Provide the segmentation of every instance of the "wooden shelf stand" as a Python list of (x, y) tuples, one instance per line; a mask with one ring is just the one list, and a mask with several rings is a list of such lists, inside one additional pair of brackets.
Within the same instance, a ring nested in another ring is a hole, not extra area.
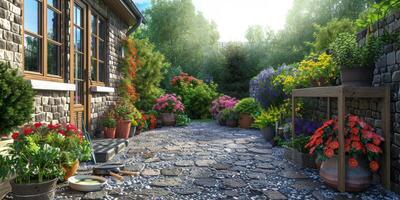
[(327, 118), (330, 119), (330, 98), (338, 98), (338, 138), (339, 142), (338, 169), (338, 190), (341, 192), (345, 192), (345, 175), (346, 171), (345, 162), (345, 152), (344, 148), (345, 144), (344, 136), (345, 126), (345, 111), (346, 107), (345, 103), (346, 98), (378, 98), (382, 103), (381, 113), (383, 136), (385, 141), (384, 144), (383, 155), (384, 157), (382, 165), (382, 182), (385, 188), (390, 189), (390, 132), (391, 134), (390, 125), (390, 89), (385, 87), (367, 87), (345, 86), (332, 86), (328, 87), (318, 87), (299, 89), (294, 89), (292, 92), (292, 137), (295, 138), (295, 97), (323, 97), (327, 98), (328, 105), (327, 108)]

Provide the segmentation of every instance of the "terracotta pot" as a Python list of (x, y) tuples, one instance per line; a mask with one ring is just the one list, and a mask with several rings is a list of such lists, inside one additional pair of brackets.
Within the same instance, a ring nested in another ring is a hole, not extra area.
[(254, 119), (250, 116), (252, 115), (241, 113), (240, 116), (239, 123), (239, 127), (244, 129), (248, 129), (252, 127), (250, 126), (254, 123)]
[[(366, 190), (371, 184), (372, 180), (372, 175), (367, 166), (367, 162), (362, 159), (358, 159), (359, 166), (355, 168), (350, 167), (348, 164), (348, 158), (346, 155), (346, 172), (345, 179), (346, 191), (353, 192), (358, 192)], [(320, 169), (320, 175), (323, 179), (326, 184), (332, 187), (337, 188), (338, 182), (338, 160), (336, 156), (322, 162)]]
[(104, 137), (107, 138), (115, 138), (116, 130), (115, 126), (114, 128), (110, 128), (106, 127), (104, 129)]
[(116, 132), (117, 138), (123, 138), (128, 139), (129, 137), (130, 130), (131, 126), (131, 120), (119, 120), (117, 124)]
[(266, 141), (271, 142), (275, 136), (275, 129), (272, 127), (265, 127), (260, 130), (261, 132), (261, 133)]
[(236, 120), (227, 120), (226, 123), (227, 126), (232, 127), (237, 127), (238, 125), (238, 121)]
[(76, 160), (72, 166), (71, 167), (63, 166), (64, 169), (66, 173), (65, 172), (64, 179), (65, 181), (72, 176), (75, 175), (79, 167), (80, 162), (78, 161), (80, 160)]
[(131, 126), (130, 130), (129, 137), (134, 137), (132, 136), (136, 135), (136, 126)]
[(164, 127), (165, 126), (174, 126), (176, 123), (176, 115), (173, 113), (161, 113), (161, 119)]
[(374, 69), (366, 67), (368, 68), (349, 68), (341, 69), (341, 79), (342, 85), (351, 86), (370, 86), (372, 85), (373, 77), (373, 70)]
[(50, 200), (54, 199), (56, 189), (57, 179), (55, 179), (48, 181), (40, 183), (22, 184), (17, 184), (15, 183), (15, 179), (14, 179), (10, 181), (10, 182), (12, 190), (13, 199), (18, 200)]

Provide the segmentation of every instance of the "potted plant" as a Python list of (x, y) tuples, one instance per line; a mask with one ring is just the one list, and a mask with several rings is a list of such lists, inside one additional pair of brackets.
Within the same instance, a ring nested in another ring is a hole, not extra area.
[[(153, 110), (151, 110), (146, 112), (148, 128), (149, 130), (153, 130), (153, 129), (157, 128), (157, 118), (158, 114), (157, 111)], [(176, 120), (178, 121), (178, 117), (179, 113), (176, 117), (177, 118)]]
[(129, 137), (130, 130), (131, 126), (131, 122), (132, 120), (130, 114), (132, 113), (132, 109), (129, 105), (129, 103), (122, 101), (117, 104), (114, 110), (117, 118), (116, 137), (119, 138), (123, 138), (128, 139)]
[(76, 165), (79, 165), (79, 160), (86, 160), (90, 158), (91, 152), (90, 145), (83, 137), (82, 133), (74, 126), (70, 124), (62, 125), (48, 125), (40, 123), (36, 123), (32, 125), (26, 125), (21, 131), (13, 133), (12, 137), (14, 141), (10, 146), (10, 150), (5, 154), (0, 154), (0, 180), (10, 175), (15, 175), (15, 178), (10, 182), (14, 199), (53, 199), (55, 194), (55, 188), (58, 179), (64, 179), (72, 168), (77, 168)]
[(239, 114), (234, 110), (236, 109), (230, 108), (226, 108), (228, 109), (224, 109), (221, 113), (222, 113), (222, 118), (226, 123), (227, 126), (232, 127), (236, 127), (238, 126)]
[(139, 120), (142, 118), (142, 114), (141, 113), (137, 108), (133, 106), (132, 108), (132, 112), (129, 115), (129, 117), (131, 121), (131, 126), (130, 130), (129, 137), (133, 137), (137, 133), (138, 121)]
[(275, 136), (275, 125), (277, 121), (278, 121), (280, 117), (281, 111), (278, 107), (272, 106), (270, 106), (266, 111), (262, 111), (260, 115), (255, 118), (255, 122), (253, 123), (253, 127), (256, 128), (260, 129), (261, 132), (266, 141), (271, 142)]
[(138, 126), (137, 124), (136, 135), (137, 135), (141, 134), (140, 133), (148, 128), (147, 120), (147, 116), (146, 115), (143, 111), (139, 113), (141, 113), (141, 118), (137, 120)]
[(239, 123), (239, 127), (242, 128), (249, 129), (253, 123), (254, 121), (254, 117), (259, 115), (260, 111), (262, 110), (260, 105), (256, 101), (254, 98), (244, 98), (237, 103), (235, 107), (234, 107), (237, 112), (240, 113)]
[(373, 37), (367, 37), (367, 40), (365, 44), (361, 46), (358, 45), (355, 35), (350, 33), (341, 33), (337, 38), (330, 46), (332, 53), (332, 57), (336, 64), (340, 67), (341, 73), (341, 79), (342, 85), (363, 86), (371, 86), (372, 82), (373, 73), (375, 62), (379, 57), (382, 53), (383, 47), (381, 39)]
[(236, 98), (231, 97), (227, 95), (223, 95), (212, 101), (212, 103), (210, 108), (210, 112), (214, 119), (219, 120), (219, 113), (228, 108), (234, 108), (238, 101)]
[(156, 99), (156, 103), (153, 107), (153, 109), (160, 113), (160, 117), (162, 121), (164, 126), (174, 126), (176, 122), (176, 113), (183, 113), (184, 111), (184, 106), (181, 101), (180, 97), (178, 97), (174, 94), (166, 94)]
[(191, 120), (187, 115), (180, 113), (181, 114), (177, 114), (176, 119), (176, 126), (187, 126), (191, 121)]
[(108, 115), (103, 119), (102, 124), (104, 128), (104, 137), (107, 138), (115, 138), (115, 137), (117, 122), (113, 117), (112, 115)]
[[(372, 173), (378, 172), (379, 166), (378, 160), (382, 152), (381, 146), (383, 139), (383, 137), (375, 133), (374, 129), (358, 117), (353, 115), (347, 115), (345, 122), (345, 130), (344, 134), (345, 140), (346, 169), (346, 190), (351, 191), (361, 191), (367, 189), (371, 183)], [(316, 154), (318, 159), (323, 161), (320, 170), (320, 175), (328, 185), (335, 187), (338, 185), (337, 154), (339, 148), (337, 127), (338, 125), (337, 119), (332, 119), (327, 121), (319, 128), (314, 132), (305, 148), (309, 149), (310, 155)]]

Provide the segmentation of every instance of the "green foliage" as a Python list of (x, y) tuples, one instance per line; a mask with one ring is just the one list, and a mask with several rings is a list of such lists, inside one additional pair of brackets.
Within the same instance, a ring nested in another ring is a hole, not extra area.
[(275, 126), (275, 123), (280, 119), (282, 110), (280, 107), (272, 106), (271, 106), (266, 110), (261, 112), (261, 114), (255, 118), (255, 121), (252, 126), (260, 129), (267, 127), (271, 127)]
[(147, 37), (156, 45), (157, 49), (164, 54), (169, 62), (174, 66), (181, 66), (185, 72), (192, 74), (197, 74), (202, 68), (210, 50), (217, 48), (218, 34), (215, 23), (208, 21), (201, 13), (197, 12), (191, 0), (171, 0), (167, 1), (163, 0), (153, 0), (150, 8), (145, 13), (147, 21), (146, 27), (142, 30), (141, 37)]
[(115, 113), (117, 119), (128, 120), (132, 119), (131, 118), (130, 114), (132, 113), (132, 105), (127, 102), (123, 101), (121, 101), (116, 105), (114, 109)]
[(346, 33), (355, 34), (355, 25), (353, 21), (349, 19), (344, 18), (344, 19), (337, 20), (339, 19), (334, 19), (326, 24), (325, 26), (317, 25), (316, 23), (315, 28), (316, 30), (313, 35), (314, 35), (315, 41), (311, 43), (311, 45), (316, 52), (322, 52), (328, 49), (330, 44), (333, 42), (340, 33)]
[(294, 138), (289, 141), (284, 142), (283, 146), (286, 146), (294, 149), (300, 152), (304, 153), (308, 153), (308, 149), (305, 149), (306, 144), (309, 142), (310, 138), (310, 136), (307, 136), (301, 135)]
[(221, 114), (221, 118), (220, 120), (224, 121), (231, 120), (235, 120), (235, 121), (239, 120), (239, 116), (240, 117), (238, 112), (233, 108), (229, 108), (222, 110)]
[(396, 0), (382, 0), (375, 3), (373, 3), (368, 9), (361, 13), (359, 19), (357, 19), (356, 23), (359, 29), (362, 29), (372, 25), (373, 24), (381, 19), (385, 17), (392, 12), (396, 11), (400, 9), (400, 1)]
[(137, 75), (136, 79), (134, 80), (136, 87), (137, 92), (140, 94), (137, 102), (135, 105), (139, 108), (143, 110), (147, 110), (151, 109), (155, 99), (163, 94), (163, 92), (160, 87), (160, 83), (170, 66), (166, 61), (163, 55), (159, 52), (155, 50), (155, 46), (147, 39), (133, 39), (135, 46), (137, 50), (137, 55), (140, 65), (136, 71)]
[(22, 77), (18, 75), (18, 71), (16, 69), (12, 69), (9, 63), (0, 62), (0, 114), (0, 134), (8, 134), (14, 129), (19, 126), (29, 121), (33, 112), (33, 101), (34, 93), (29, 83), (26, 82)]
[(168, 91), (172, 90), (171, 79), (172, 81), (173, 77), (180, 75), (183, 72), (181, 67), (171, 66), (173, 67), (170, 67), (166, 74), (161, 82), (161, 87)]
[(103, 127), (110, 128), (115, 128), (117, 124), (116, 120), (112, 117), (110, 116), (108, 116), (104, 118), (102, 122)]
[(249, 114), (253, 116), (258, 116), (262, 110), (261, 106), (259, 103), (258, 104), (254, 98), (245, 98), (241, 100), (240, 100), (236, 105), (234, 109), (238, 112), (240, 113)]
[(217, 89), (217, 85), (213, 83), (209, 84), (202, 83), (197, 85), (191, 84), (179, 84), (173, 87), (173, 91), (182, 98), (182, 101), (185, 107), (185, 111), (191, 119), (205, 119), (210, 117), (209, 106), (214, 99), (218, 96)]
[(176, 117), (176, 126), (187, 126), (191, 121), (191, 120), (187, 115), (183, 114), (179, 113), (181, 114), (177, 114)]

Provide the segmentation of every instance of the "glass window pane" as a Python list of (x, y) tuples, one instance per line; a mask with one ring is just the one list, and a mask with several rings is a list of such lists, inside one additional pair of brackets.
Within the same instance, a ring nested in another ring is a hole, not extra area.
[(60, 48), (59, 46), (54, 44), (48, 43), (48, 61), (47, 59), (48, 65), (48, 74), (57, 75), (61, 75), (60, 64)]
[(76, 87), (75, 96), (75, 104), (83, 104), (84, 96), (83, 97), (84, 93), (84, 82), (82, 81), (76, 80), (75, 83)]
[(91, 18), (91, 29), (92, 33), (97, 35), (97, 25), (98, 21), (96, 16), (92, 15)]
[(60, 7), (59, 0), (47, 0), (48, 4), (49, 5), (53, 6), (55, 8), (60, 9)]
[(47, 23), (48, 37), (53, 40), (58, 41), (59, 41), (59, 30), (58, 30), (60, 26), (59, 23), (59, 14), (50, 9), (48, 9), (47, 14)]
[(97, 61), (93, 59), (92, 58), (91, 65), (91, 80), (96, 81), (97, 81)]
[(75, 71), (75, 78), (78, 79), (83, 79), (83, 56), (81, 54), (75, 53), (75, 67), (74, 65)]
[(75, 5), (74, 8), (74, 24), (78, 25), (78, 26), (82, 27), (82, 9), (77, 5)]
[(101, 62), (99, 62), (99, 78), (101, 82), (106, 82), (106, 78), (107, 72), (105, 66), (106, 66), (105, 63)]
[(103, 61), (105, 61), (106, 55), (106, 49), (105, 42), (103, 41), (99, 41), (99, 59)]
[(75, 27), (74, 30), (74, 44), (75, 50), (82, 52), (83, 47), (82, 40), (82, 35), (83, 31), (79, 28)]
[(100, 23), (99, 26), (100, 33), (99, 34), (100, 38), (104, 40), (106, 35), (106, 29), (107, 31), (106, 26), (106, 25), (104, 20), (100, 19), (99, 22)]
[(41, 6), (39, 2), (35, 0), (25, 0), (24, 3), (24, 29), (34, 33), (40, 33), (39, 30), (39, 23), (40, 13), (39, 11)]
[(30, 36), (26, 34), (25, 33), (24, 44), (24, 54), (25, 66), (25, 70), (37, 72), (40, 72), (40, 51), (41, 47), (40, 43), (40, 39), (35, 37)]
[(97, 58), (97, 41), (96, 36), (95, 38), (92, 34), (91, 45), (91, 56), (95, 58)]

